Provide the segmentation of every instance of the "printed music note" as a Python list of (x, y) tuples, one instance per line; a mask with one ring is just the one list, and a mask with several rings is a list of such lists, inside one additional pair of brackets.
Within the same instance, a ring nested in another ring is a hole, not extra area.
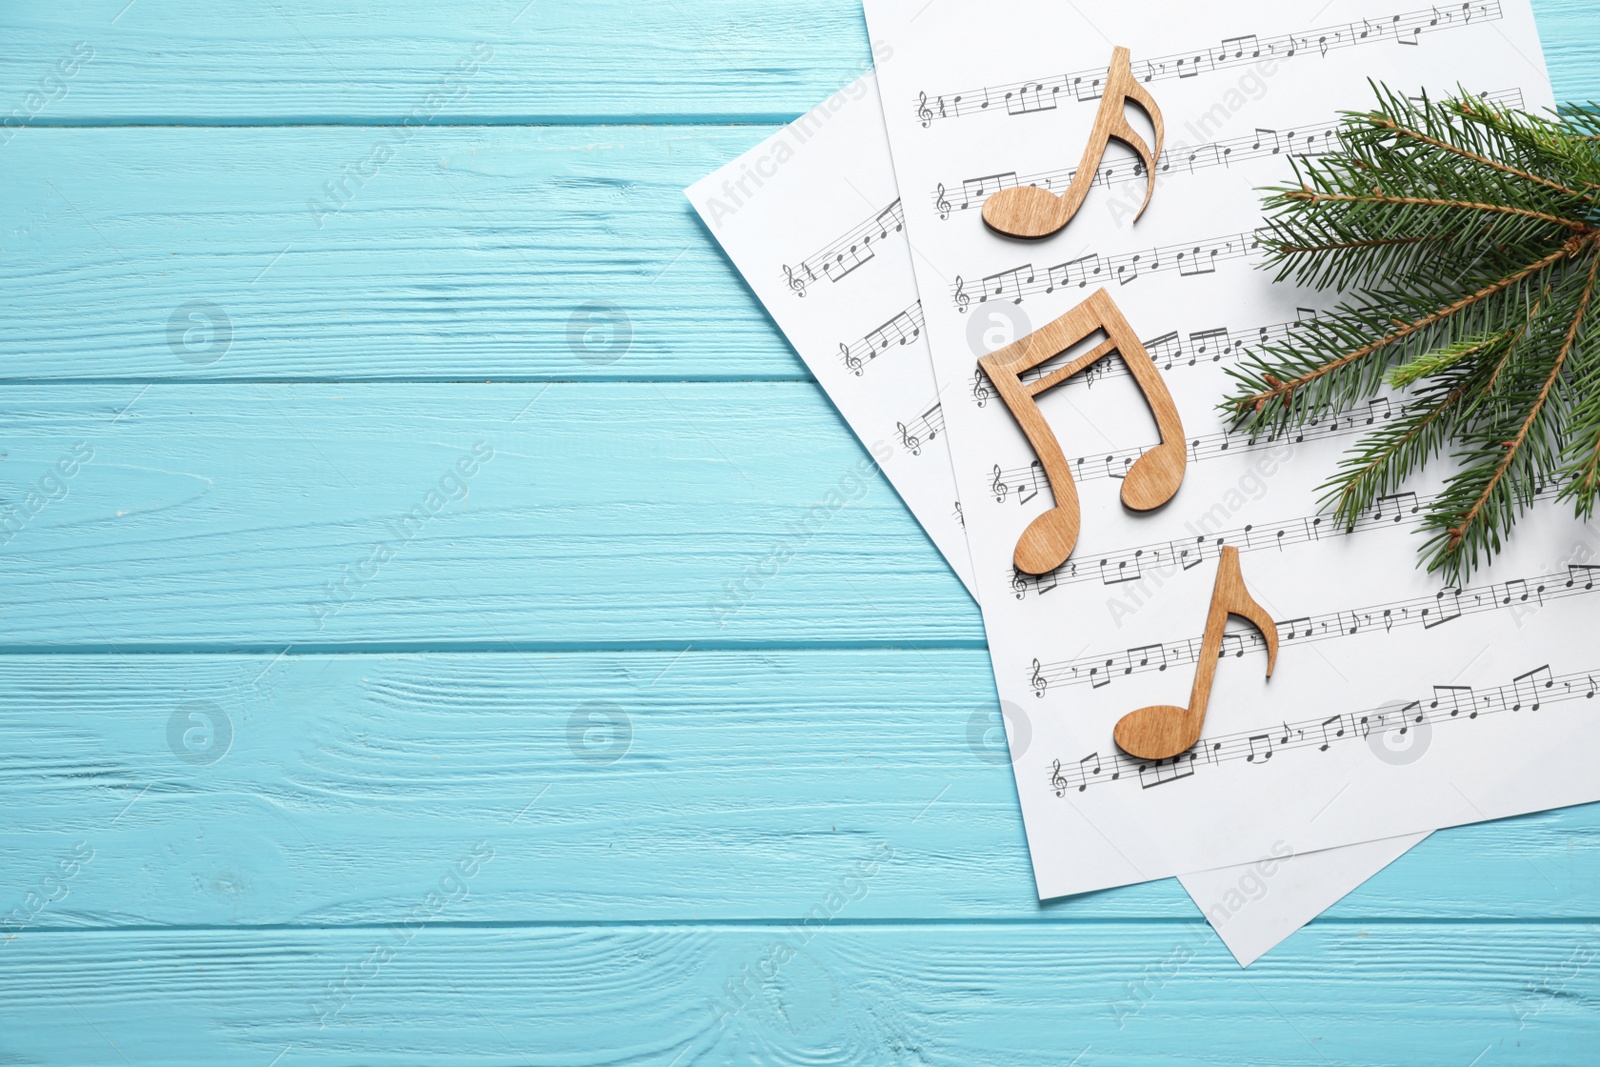
[(979, 299), (980, 303), (987, 302), (991, 296), (1003, 299), (1008, 285), (1014, 294), (1013, 303), (1021, 304), (1023, 298), (1022, 291), (1024, 285), (1032, 285), (1034, 278), (1034, 271), (1031, 263), (1021, 267), (1015, 268), (986, 276), (983, 280), (983, 289)]
[[(1101, 770), (1100, 758), (1097, 750), (1078, 761), (1079, 787), (1079, 792), (1085, 791), (1090, 778), (1099, 775)], [(1093, 767), (1088, 766), (1092, 761)]]
[(1474, 705), (1474, 691), (1472, 687), (1460, 685), (1433, 685), (1434, 699), (1428, 707), (1437, 709), (1443, 706), (1449, 708), (1449, 716), (1454, 719), (1463, 709), (1463, 696), (1465, 699), (1465, 707), (1468, 712), (1468, 718), (1475, 718), (1477, 714)]
[(902, 232), (904, 225), (901, 203), (897, 200), (877, 215), (875, 220), (879, 230), (879, 239), (887, 238), (891, 222), (895, 232)]
[[(1013, 557), (1016, 569), (1028, 574), (1046, 574), (1062, 564), (1075, 548), (1080, 520), (1077, 493), (1071, 469), (1057, 439), (1035, 401), (1038, 395), (1078, 374), (1114, 351), (1119, 352), (1155, 417), (1162, 443), (1144, 453), (1127, 472), (1120, 495), (1125, 506), (1147, 512), (1168, 502), (1181, 484), (1187, 462), (1181, 420), (1161, 375), (1107, 291), (1101, 288), (1072, 310), (1038, 330), (978, 360), (1029, 441), (1055, 497), (1055, 506), (1034, 519), (1018, 540)], [(1103, 330), (1107, 339), (1083, 356), (1032, 382), (1023, 382), (1021, 375)]]
[(1570, 564), (1567, 567), (1569, 577), (1566, 586), (1570, 588), (1580, 581), (1584, 582), (1583, 589), (1588, 590), (1593, 588), (1596, 571), (1600, 571), (1600, 565)]
[[(1318, 751), (1327, 751), (1333, 742), (1344, 736), (1345, 730), (1342, 715), (1336, 715), (1324, 720), (1321, 724), (1323, 742)], [(1338, 725), (1338, 730), (1330, 733), (1330, 727)]]
[[(1092, 186), (1108, 142), (1114, 138), (1133, 149), (1142, 160), (1147, 176), (1147, 192), (1134, 220), (1142, 215), (1155, 189), (1155, 166), (1161, 155), (1164, 136), (1163, 117), (1151, 94), (1133, 78), (1127, 48), (1115, 46), (1093, 128), (1073, 180), (1061, 196), (1036, 186), (1019, 186), (996, 193), (983, 204), (982, 217), (991, 228), (1013, 237), (1044, 238), (1062, 229), (1078, 211)], [(1154, 151), (1126, 120), (1125, 107), (1130, 103), (1138, 105), (1154, 125)], [(1036, 83), (1033, 94), (1037, 100), (1043, 87)], [(1053, 91), (1047, 107), (1056, 107)], [(1025, 110), (1044, 110), (1043, 104)], [(1027, 90), (1024, 86), (1021, 99), (1026, 100)], [(1010, 109), (1011, 94), (1006, 95)]]
[[(1267, 59), (1284, 60), (1303, 54), (1328, 55), (1332, 50), (1361, 46), (1391, 39), (1403, 45), (1417, 46), (1421, 33), (1436, 33), (1472, 24), (1473, 19), (1496, 20), (1504, 17), (1498, 3), (1465, 4), (1442, 12), (1436, 5), (1383, 18), (1361, 18), (1333, 26), (1312, 27), (1264, 38), (1248, 35), (1223, 39), (1220, 44), (1140, 60), (1133, 70), (1139, 83), (1170, 79), (1187, 79), (1230, 68), (1254, 66)], [(1096, 69), (1050, 75), (1012, 84), (974, 89), (948, 98), (940, 95), (935, 102), (924, 92), (911, 105), (920, 125), (925, 128), (935, 121), (1001, 111), (987, 108), (990, 92), (1006, 97), (1005, 113), (1015, 117), (1053, 108), (1061, 89), (1071, 94), (1064, 99), (1087, 101), (1099, 99), (1108, 80), (1106, 70)]]
[(1553, 685), (1553, 677), (1548, 664), (1517, 676), (1513, 680), (1513, 691), (1515, 695), (1515, 703), (1511, 706), (1511, 711), (1517, 711), (1526, 706), (1533, 711), (1539, 710), (1541, 703), (1541, 691), (1550, 689)]
[[(1222, 650), (1225, 624), (1230, 615), (1239, 615), (1254, 625), (1268, 647), (1267, 677), (1272, 675), (1278, 650), (1278, 630), (1270, 615), (1251, 597), (1243, 582), (1237, 549), (1231, 546), (1222, 548), (1188, 707), (1157, 705), (1141, 708), (1124, 716), (1115, 726), (1114, 737), (1120, 748), (1137, 758), (1159, 760), (1175, 756), (1190, 749), (1198, 740), (1203, 727), (1217, 663)], [(1268, 739), (1264, 758), (1270, 758), (1271, 746)], [(1252, 762), (1255, 747), (1252, 739)]]
[(1461, 589), (1457, 588), (1451, 589), (1446, 588), (1437, 594), (1433, 608), (1425, 607), (1421, 609), (1424, 629), (1429, 629), (1462, 617), (1462, 608), (1460, 602)]

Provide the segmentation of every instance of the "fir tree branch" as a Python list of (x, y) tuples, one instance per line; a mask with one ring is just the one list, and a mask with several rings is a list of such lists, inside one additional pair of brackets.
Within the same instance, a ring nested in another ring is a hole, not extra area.
[[(1316, 204), (1323, 202), (1360, 203), (1458, 208), (1484, 212), (1502, 213), (1535, 219), (1566, 227), (1585, 235), (1593, 232), (1593, 227), (1580, 221), (1513, 206), (1419, 197), (1397, 197), (1378, 194), (1367, 196), (1321, 193), (1306, 188), (1300, 191), (1291, 191), (1281, 194), (1282, 198)], [(1415, 242), (1423, 238), (1413, 237), (1385, 243)], [(1281, 251), (1301, 251), (1285, 249)]]
[(1570, 354), (1578, 331), (1583, 322), (1595, 284), (1597, 272), (1600, 268), (1600, 256), (1593, 256), (1587, 279), (1574, 316), (1548, 375), (1532, 407), (1512, 440), (1505, 443), (1505, 454), (1475, 501), (1455, 528), (1447, 531), (1449, 539), (1445, 551), (1452, 552), (1460, 546), (1471, 524), (1476, 520), (1526, 440), (1529, 431), (1543, 410)]
[(1432, 239), (1424, 236), (1413, 236), (1403, 238), (1381, 239), (1331, 243), (1304, 246), (1274, 245), (1272, 250), (1278, 254), (1306, 254), (1318, 252), (1364, 248), (1374, 248), (1386, 246), (1416, 244)]
[(1360, 491), (1370, 477), (1454, 408), (1468, 392), (1472, 383), (1468, 379), (1452, 390), (1405, 433), (1384, 446), (1371, 461), (1344, 479), (1345, 484), (1338, 494), (1334, 508), (1336, 516), (1347, 521), (1352, 518), (1351, 502), (1365, 497)]
[(1523, 180), (1534, 182), (1577, 199), (1588, 199), (1583, 193), (1573, 190), (1553, 181), (1490, 159), (1486, 157), (1402, 126), (1392, 120), (1379, 116), (1373, 116), (1369, 120), (1372, 126), (1389, 131), (1397, 135), (1407, 137)]
[(1293, 392), (1305, 385), (1433, 325), (1506, 289), (1520, 281), (1578, 253), (1585, 244), (1594, 244), (1594, 236), (1576, 237), (1545, 257), (1472, 293), (1377, 340), (1324, 364), (1316, 369), (1286, 381), (1267, 376), (1270, 388), (1233, 401), (1235, 408), (1242, 413), (1248, 410), (1261, 411), (1268, 401), (1282, 398), (1286, 407)]

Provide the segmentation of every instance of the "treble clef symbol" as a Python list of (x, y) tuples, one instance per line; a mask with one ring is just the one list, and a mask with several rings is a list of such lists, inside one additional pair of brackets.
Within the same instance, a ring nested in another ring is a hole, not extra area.
[(1036, 657), (1032, 662), (1032, 672), (1030, 683), (1034, 689), (1036, 697), (1043, 698), (1048, 686), (1048, 680), (1043, 677), (1040, 662)]
[(992, 395), (986, 381), (986, 378), (981, 369), (974, 371), (973, 380), (972, 396), (977, 406), (981, 408), (985, 406), (988, 398)]
[(904, 423), (896, 422), (896, 430), (900, 436), (904, 447), (913, 455), (920, 455), (920, 438), (910, 432)]
[(840, 341), (840, 351), (845, 366), (857, 376), (861, 376), (863, 372), (863, 360), (852, 353), (849, 346)]
[(994, 495), (997, 503), (1004, 502), (1009, 492), (1009, 486), (1002, 481), (1003, 472), (1001, 467), (997, 463), (993, 468), (993, 476), (991, 484), (991, 491)]
[(941, 219), (948, 219), (952, 210), (951, 205), (946, 197), (944, 184), (940, 183), (937, 188), (935, 206), (939, 213)]
[(806, 286), (806, 280), (796, 275), (791, 267), (785, 264), (782, 268), (786, 276), (788, 286), (800, 297), (804, 299)]
[(1051, 786), (1055, 791), (1056, 797), (1063, 797), (1068, 787), (1067, 779), (1061, 772), (1061, 761), (1057, 758), (1053, 763), (1051, 781)]
[(922, 91), (919, 95), (919, 105), (917, 113), (923, 127), (926, 128), (930, 125), (933, 117), (933, 113), (927, 102), (927, 93)]
[(966, 313), (971, 298), (964, 293), (964, 281), (959, 275), (956, 279), (954, 298), (955, 305), (960, 313)]

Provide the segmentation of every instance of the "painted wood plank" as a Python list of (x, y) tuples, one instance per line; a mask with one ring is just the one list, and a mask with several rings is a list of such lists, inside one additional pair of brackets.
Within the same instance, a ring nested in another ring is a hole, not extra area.
[(859, 924), (848, 896), (878, 892), (870, 875), (841, 893), (834, 918), (796, 929), (786, 925), (461, 928), (449, 925), (454, 909), (501, 860), (472, 860), (468, 844), (462, 862), (418, 878), (414, 924), (366, 930), (26, 933), (0, 948), (0, 1028), (10, 1057), (34, 1064), (471, 1064), (1069, 1064), (1272, 1064), (1278, 1067), (1480, 1064), (1569, 1065), (1594, 1062), (1600, 1048), (1594, 1017), (1600, 935), (1592, 925), (1440, 924), (1323, 925), (1245, 973), (1198, 923), (1109, 924), (1050, 929), (1004, 924)]
[[(533, 385), (12, 386), (0, 399), (0, 433), (7, 444), (0, 498), (40, 504), (0, 549), (0, 649), (460, 649), (882, 643), (984, 647), (977, 609), (860, 446), (811, 383)], [(74, 448), (92, 450), (92, 459), (74, 462)]]
[(156, 129), (30, 130), (0, 150), (8, 185), (0, 209), (0, 378), (7, 380), (335, 380), (810, 379), (684, 199), (682, 188), (765, 137), (767, 127), (662, 127), (405, 130), (291, 127), (270, 129)]
[[(1038, 905), (984, 652), (959, 650), (847, 650), (841, 651), (394, 655), (0, 655), (0, 927), (26, 919), (29, 927), (340, 925), (397, 922), (415, 902), (417, 880), (452, 863), (467, 843), (493, 841), (497, 859), (450, 915), (457, 922), (735, 921), (802, 915), (867, 848), (887, 840), (896, 852), (853, 917), (950, 921), (995, 918), (1055, 925), (1107, 919), (1194, 917), (1194, 907), (1171, 880)], [(1335, 918), (1595, 918), (1600, 804), (1439, 834), (1330, 912)], [(30, 918), (28, 893), (76, 848), (93, 856), (60, 899)], [(1240, 878), (1239, 909), (1272, 895), (1276, 866)]]
[(28, 90), (53, 89), (36, 83), (81, 41), (94, 55), (36, 115), (37, 122), (333, 122), (387, 121), (414, 113), (435, 122), (672, 121), (681, 117), (777, 121), (801, 114), (869, 68), (871, 61), (860, 3), (842, 0), (803, 4), (739, 0), (699, 0), (691, 5), (636, 4), (620, 0), (505, 0), (441, 8), (421, 0), (408, 0), (358, 12), (309, 0), (278, 0), (270, 7), (228, 15), (189, 0), (142, 0), (118, 18), (126, 0), (78, 0), (47, 9), (5, 11), (0, 30), (15, 46), (0, 87), (0, 99), (21, 99)]
[[(0, 205), (0, 307), (11, 326), (0, 339), (4, 380), (340, 380), (804, 379), (809, 377), (688, 208), (681, 189), (761, 139), (770, 127), (658, 127), (505, 129), (293, 128), (272, 129), (24, 129), (3, 147), (10, 195)], [(1555, 25), (1588, 13), (1581, 5), (1556, 6)], [(1592, 50), (1583, 33), (1554, 38)], [(1574, 99), (1600, 90), (1562, 89)]]
[[(259, 10), (237, 11), (189, 0), (76, 0), (40, 7), (13, 5), (0, 14), (0, 34), (8, 43), (7, 63), (0, 67), (0, 102), (35, 123), (394, 122), (411, 113), (436, 122), (658, 121), (793, 118), (860, 74), (872, 60), (857, 0), (775, 3), (758, 0), (703, 0), (692, 5), (633, 4), (622, 0), (518, 0), (446, 7), (410, 0), (355, 14), (310, 0), (280, 0)], [(1534, 6), (1558, 94), (1569, 99), (1600, 99), (1592, 0), (1536, 0)], [(93, 57), (60, 82), (57, 65), (82, 44)], [(460, 65), (477, 59), (471, 74)]]

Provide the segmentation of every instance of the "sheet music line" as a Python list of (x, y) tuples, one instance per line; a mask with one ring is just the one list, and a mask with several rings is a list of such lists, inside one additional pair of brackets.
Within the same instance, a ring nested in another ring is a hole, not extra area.
[[(1315, 309), (1301, 309), (1302, 317), (1293, 321), (1237, 330), (1219, 327), (1189, 332), (1185, 335), (1176, 330), (1141, 342), (1157, 367), (1165, 372), (1181, 366), (1193, 367), (1203, 361), (1220, 362), (1225, 359), (1236, 359), (1254, 349), (1290, 340), (1293, 331), (1304, 326), (1319, 314)], [(1128, 376), (1127, 366), (1119, 359), (1103, 359), (1063, 384), (1090, 387), (1101, 379)], [(993, 395), (992, 387), (980, 368), (974, 368), (969, 396), (982, 408)], [(1028, 383), (1047, 376), (1072, 357), (1069, 352), (1019, 375), (1019, 380)]]
[[(1257, 128), (1253, 134), (1190, 147), (1168, 147), (1156, 169), (1159, 175), (1169, 174), (1175, 167), (1180, 173), (1231, 165), (1235, 162), (1278, 155), (1302, 158), (1324, 154), (1336, 146), (1336, 133), (1342, 124), (1339, 120), (1287, 129)], [(940, 219), (949, 219), (954, 212), (981, 206), (988, 198), (1003, 189), (1019, 186), (1035, 186), (1059, 194), (1069, 186), (1078, 168), (1074, 167), (1021, 175), (1011, 171), (968, 178), (948, 186), (939, 182), (930, 199)], [(1136, 158), (1101, 164), (1092, 184), (1108, 189), (1112, 183), (1144, 180), (1145, 170), (1142, 161)], [(1522, 107), (1522, 91), (1513, 89), (1478, 95), (1498, 105)]]
[[(1592, 592), (1599, 566), (1568, 564), (1566, 571), (1475, 587), (1442, 589), (1439, 594), (1277, 621), (1282, 648), (1341, 637), (1414, 626), (1430, 629), (1469, 615), (1505, 609), (1533, 600), (1539, 605)], [(1098, 689), (1130, 674), (1163, 671), (1169, 666), (1195, 663), (1201, 640), (1195, 637), (1181, 641), (1158, 643), (1052, 663), (1033, 662), (1028, 681), (1040, 698), (1051, 686), (1086, 684)], [(1229, 633), (1225, 635), (1222, 656), (1265, 650), (1265, 644), (1258, 632)]]
[[(1264, 450), (1285, 442), (1294, 445), (1356, 434), (1371, 426), (1387, 422), (1395, 414), (1388, 398), (1380, 397), (1369, 401), (1366, 413), (1347, 412), (1331, 418), (1324, 416), (1307, 422), (1294, 429), (1271, 432), (1220, 431), (1190, 439), (1186, 445), (1189, 461), (1196, 462), (1224, 455)], [(1148, 445), (1069, 459), (1074, 480), (1121, 479), (1141, 455), (1158, 446)], [(1025, 467), (1002, 469), (996, 463), (991, 477), (990, 492), (998, 504), (1010, 498), (1023, 505), (1032, 500), (1039, 488), (1046, 487), (1036, 461)]]
[[(1218, 44), (1132, 63), (1133, 76), (1142, 83), (1171, 79), (1186, 79), (1213, 71), (1315, 53), (1325, 57), (1329, 51), (1388, 41), (1407, 46), (1420, 46), (1420, 35), (1501, 19), (1499, 0), (1485, 0), (1411, 10), (1373, 20), (1364, 19), (1260, 39), (1256, 34), (1222, 38)], [(923, 129), (938, 121), (991, 112), (1017, 116), (1056, 110), (1063, 95), (1070, 103), (1099, 100), (1108, 70), (1103, 67), (955, 93), (919, 93), (913, 110)]]
[[(1376, 507), (1352, 524), (1343, 524), (1324, 514), (1194, 535), (1193, 539), (1177, 539), (1130, 548), (1083, 560), (1071, 559), (1055, 571), (1042, 575), (1027, 575), (1008, 567), (1010, 584), (1017, 599), (1023, 599), (1031, 588), (1036, 595), (1045, 595), (1060, 585), (1097, 580), (1108, 586), (1140, 581), (1148, 570), (1169, 573), (1173, 567), (1186, 571), (1208, 560), (1216, 560), (1224, 546), (1231, 545), (1243, 553), (1311, 543), (1404, 524), (1408, 530), (1414, 525), (1406, 520), (1417, 517), (1439, 498), (1407, 492), (1380, 497)], [(1556, 499), (1562, 488), (1555, 483), (1537, 489), (1535, 500)]]
[(921, 455), (922, 446), (928, 442), (933, 440), (946, 429), (941, 404), (936, 402), (909, 423), (897, 422), (895, 432), (905, 450), (913, 456)]
[(1546, 705), (1595, 697), (1600, 667), (1555, 676), (1548, 663), (1512, 678), (1508, 684), (1482, 690), (1460, 685), (1433, 685), (1432, 698), (1392, 702), (1375, 709), (1280, 723), (1276, 726), (1202, 738), (1194, 749), (1170, 760), (1142, 761), (1113, 749), (1104, 757), (1097, 751), (1081, 758), (1051, 759), (1047, 772), (1049, 784), (1057, 797), (1065, 797), (1068, 791), (1085, 792), (1090, 785), (1136, 778), (1144, 789), (1189, 777), (1197, 767), (1237, 760), (1263, 766), (1278, 752), (1311, 749), (1324, 753), (1337, 745), (1365, 740), (1374, 732), (1405, 731), (1447, 722), (1467, 722), (1494, 714), (1535, 712)]
[(863, 375), (867, 364), (885, 353), (892, 345), (902, 346), (918, 338), (924, 326), (923, 313), (920, 301), (916, 301), (853, 343), (841, 342), (839, 346), (842, 361), (846, 368), (858, 377)]
[(1057, 289), (1109, 284), (1112, 280), (1123, 286), (1146, 274), (1176, 269), (1182, 277), (1214, 274), (1218, 263), (1249, 257), (1257, 252), (1269, 230), (1263, 229), (1133, 252), (1103, 256), (1095, 252), (1037, 270), (1031, 263), (984, 276), (974, 282), (959, 274), (951, 285), (951, 298), (958, 311), (965, 314), (971, 304), (1008, 299), (1019, 305), (1027, 295), (1052, 293)]
[(807, 286), (823, 278), (837, 283), (876, 257), (874, 242), (880, 243), (894, 233), (903, 233), (904, 221), (901, 199), (897, 199), (886, 208), (880, 210), (829, 243), (817, 252), (799, 261), (796, 267), (782, 266), (787, 286), (798, 296), (803, 297)]

